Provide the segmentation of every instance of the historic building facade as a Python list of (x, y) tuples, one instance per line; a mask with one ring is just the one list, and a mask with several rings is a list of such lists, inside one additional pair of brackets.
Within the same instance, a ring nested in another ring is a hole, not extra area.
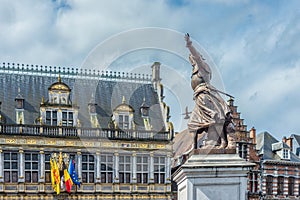
[[(152, 76), (110, 72), (100, 72), (93, 70), (63, 68), (3, 63), (0, 69), (1, 84), (0, 97), (1, 104), (0, 117), (0, 163), (0, 192), (0, 199), (162, 199), (160, 200), (171, 199), (171, 169), (173, 126), (169, 119), (169, 108), (163, 101), (163, 87), (159, 73), (160, 63), (153, 63), (152, 68)], [(54, 157), (67, 162), (71, 158), (75, 160), (75, 167), (82, 184), (80, 188), (73, 186), (71, 194), (67, 194), (63, 189), (60, 195), (56, 195), (51, 186), (50, 168), (50, 157)]]

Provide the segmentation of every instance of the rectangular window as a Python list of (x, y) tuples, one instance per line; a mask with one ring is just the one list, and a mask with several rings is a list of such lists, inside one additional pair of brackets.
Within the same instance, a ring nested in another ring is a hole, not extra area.
[(131, 179), (131, 156), (127, 155), (125, 157), (125, 155), (123, 156), (119, 156), (119, 179), (120, 183), (130, 183)]
[(148, 178), (149, 170), (148, 166), (149, 166), (148, 156), (137, 156), (137, 183), (148, 183)]
[(242, 159), (247, 159), (247, 144), (241, 143), (239, 143), (238, 146), (239, 153), (239, 157), (244, 158)]
[(111, 155), (101, 155), (101, 182), (104, 183), (112, 183), (113, 181), (113, 156)]
[(44, 159), (45, 159), (44, 163), (45, 161), (45, 181), (46, 183), (50, 183), (51, 181), (51, 171), (50, 162), (51, 154), (47, 153), (46, 152)]
[(25, 153), (25, 182), (30, 183), (37, 183), (38, 181), (38, 153)]
[(129, 116), (127, 115), (119, 115), (119, 128), (122, 129), (129, 129)]
[(71, 111), (63, 111), (62, 114), (62, 126), (73, 126), (73, 112)]
[(258, 191), (258, 172), (251, 172), (249, 175), (249, 186), (250, 192), (255, 193), (259, 192)]
[(283, 149), (283, 159), (289, 159), (289, 150), (287, 149)]
[(273, 176), (269, 176), (269, 174), (266, 178), (266, 183), (267, 195), (272, 195), (273, 193)]
[(289, 177), (288, 180), (288, 194), (292, 196), (294, 195), (294, 190), (295, 182), (295, 178), (293, 177)]
[(277, 185), (278, 183), (277, 190), (277, 194), (279, 195), (283, 195), (284, 189), (284, 177), (280, 176), (279, 175), (278, 179), (277, 183), (278, 181)]
[(87, 154), (83, 154), (82, 157), (82, 182), (85, 183), (94, 183), (95, 165), (95, 160), (94, 155)]
[(58, 126), (57, 125), (57, 111), (46, 111), (46, 125)]
[(16, 152), (4, 152), (4, 182), (18, 182), (18, 153)]
[(157, 183), (164, 184), (165, 182), (165, 157), (154, 157), (154, 182)]

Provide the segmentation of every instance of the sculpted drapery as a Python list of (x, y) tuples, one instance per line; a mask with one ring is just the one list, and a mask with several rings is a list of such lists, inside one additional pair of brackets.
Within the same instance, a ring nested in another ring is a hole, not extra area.
[[(188, 127), (189, 131), (197, 135), (203, 132), (207, 132), (207, 140), (205, 145), (211, 147), (218, 146), (218, 148), (223, 148), (227, 147), (228, 143), (227, 138), (227, 133), (232, 132), (234, 128), (233, 124), (231, 120), (230, 110), (227, 104), (219, 94), (217, 90), (210, 83), (212, 76), (211, 70), (209, 66), (202, 57), (200, 53), (194, 48), (187, 33), (185, 37), (187, 47), (190, 51), (189, 59), (193, 67), (191, 81), (191, 85), (194, 92), (194, 96), (195, 106), (193, 110), (188, 123)], [(208, 134), (210, 134), (217, 134), (214, 136)]]

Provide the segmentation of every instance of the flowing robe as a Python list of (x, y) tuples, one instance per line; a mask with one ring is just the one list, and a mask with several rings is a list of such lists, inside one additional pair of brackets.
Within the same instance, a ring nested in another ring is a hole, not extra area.
[(227, 104), (212, 85), (210, 85), (211, 71), (209, 67), (205, 61), (200, 56), (196, 57), (190, 54), (190, 60), (193, 67), (193, 71), (192, 76), (191, 85), (194, 91), (195, 106), (191, 114), (190, 119), (188, 123), (188, 128), (190, 132), (196, 133), (198, 130), (212, 126), (217, 123), (220, 124), (224, 124), (226, 115), (230, 110)]

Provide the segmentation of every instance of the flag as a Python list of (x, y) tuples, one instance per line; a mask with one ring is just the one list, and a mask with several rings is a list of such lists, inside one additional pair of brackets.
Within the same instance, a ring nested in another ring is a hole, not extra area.
[[(64, 175), (62, 175), (60, 179), (60, 189), (63, 190), (64, 188)], [(63, 171), (60, 173), (63, 174)]]
[(52, 186), (54, 190), (58, 194), (60, 194), (60, 177), (59, 170), (57, 165), (56, 160), (51, 158), (50, 160), (51, 172), (51, 178)]
[(80, 188), (80, 184), (81, 184), (78, 179), (78, 176), (75, 170), (75, 161), (71, 159), (70, 160), (69, 165), (68, 172), (72, 180), (72, 181), (74, 184), (79, 186)]
[(70, 193), (72, 188), (73, 182), (70, 176), (70, 174), (69, 174), (67, 169), (65, 167), (64, 172), (64, 178), (66, 190), (69, 194)]

